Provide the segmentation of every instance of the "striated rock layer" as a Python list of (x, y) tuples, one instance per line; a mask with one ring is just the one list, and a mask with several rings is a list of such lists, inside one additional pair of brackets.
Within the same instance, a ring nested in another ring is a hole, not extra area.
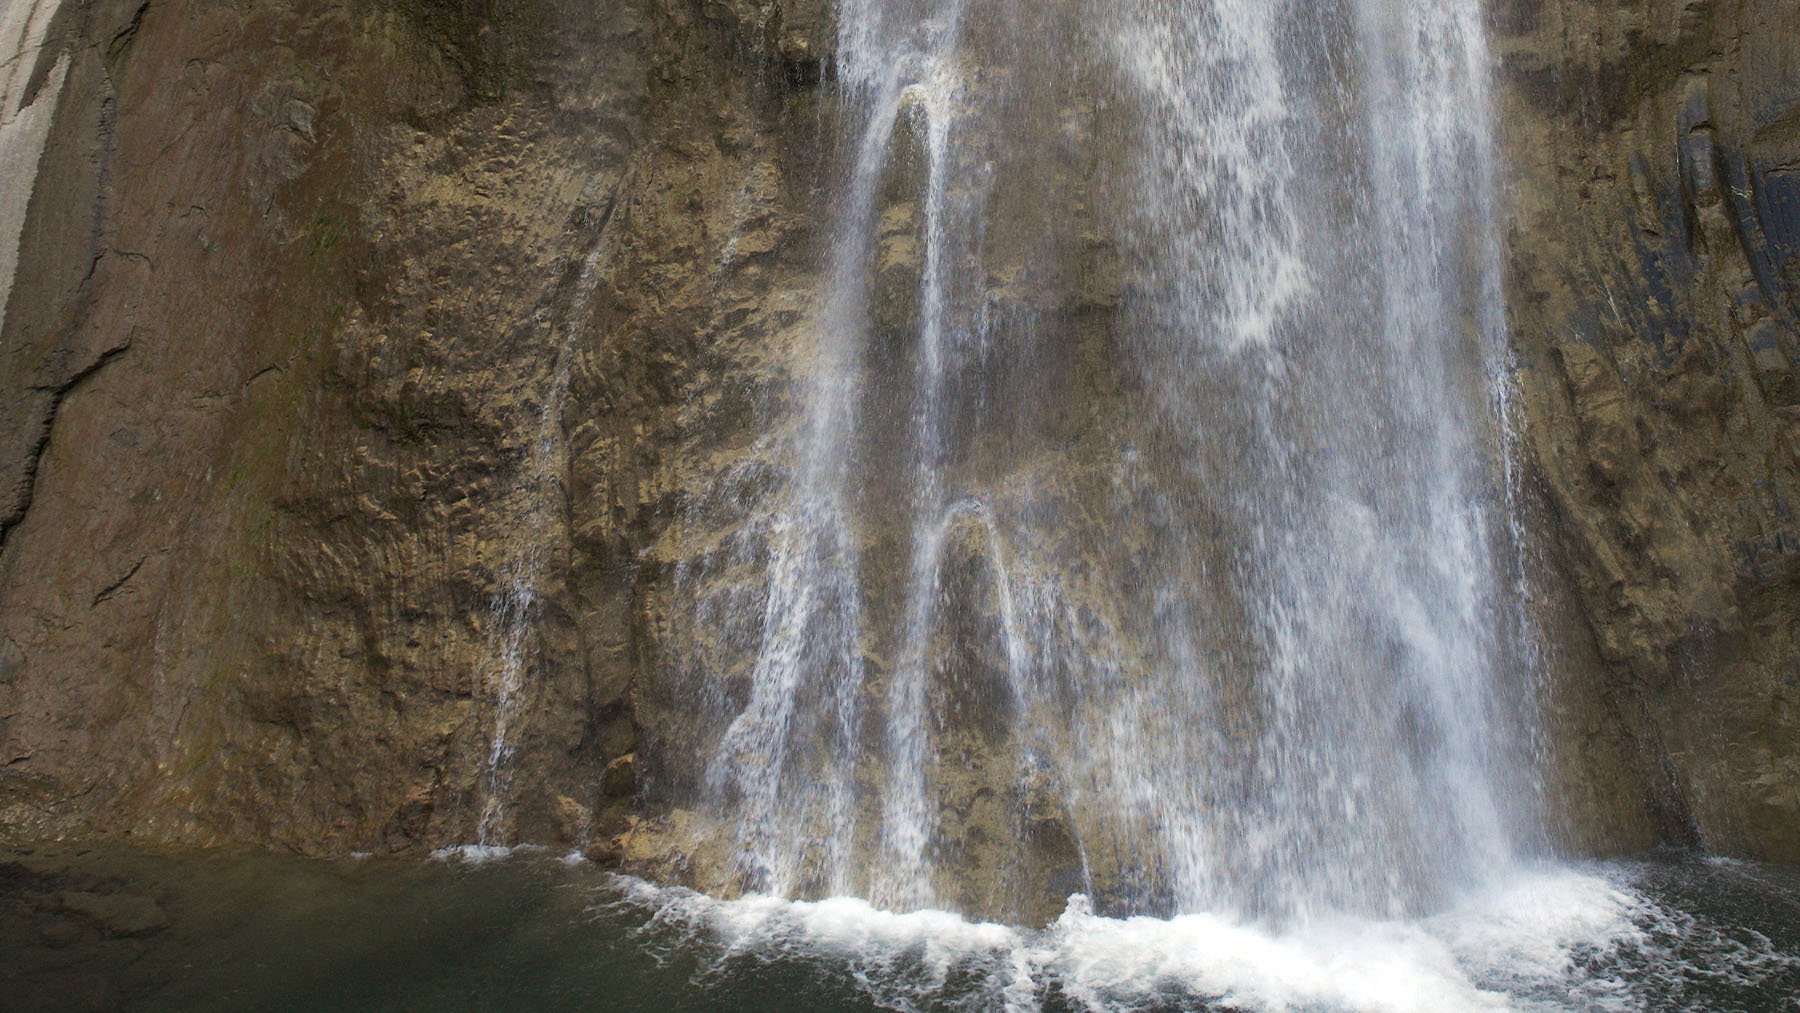
[[(23, 227), (23, 255), (0, 341), (5, 505), (0, 510), (0, 802), (7, 825), (28, 834), (121, 831), (172, 841), (250, 840), (322, 852), (473, 840), (576, 840), (609, 834), (630, 796), (640, 548), (652, 538), (675, 492), (658, 464), (687, 425), (714, 346), (776, 332), (781, 300), (769, 294), (791, 248), (776, 206), (805, 206), (807, 101), (783, 99), (786, 82), (817, 68), (793, 30), (764, 47), (734, 16), (678, 3), (497, 5), (480, 2), (204, 5), (68, 1), (22, 58), (64, 82)], [(732, 230), (740, 262), (728, 276), (705, 270)]]
[(1800, 536), (1795, 517), (1800, 396), (1794, 371), (1800, 346), (1800, 8), (1776, 0), (1622, 5), (1556, 0), (1500, 4), (1495, 35), (1508, 88), (1501, 120), (1516, 182), (1509, 234), (1512, 317), (1530, 456), (1544, 499), (1539, 528), (1547, 565), (1572, 597), (1553, 629), (1555, 691), (1562, 702), (1569, 821), (1590, 847), (1616, 848), (1670, 840), (1733, 855), (1800, 860)]
[[(0, 269), (19, 233), (0, 346), (0, 823), (18, 836), (120, 833), (185, 844), (243, 840), (319, 853), (527, 840), (588, 845), (665, 875), (706, 877), (703, 817), (666, 806), (696, 774), (693, 708), (670, 675), (672, 637), (704, 668), (709, 628), (675, 605), (679, 574), (730, 590), (729, 529), (704, 522), (747, 511), (767, 492), (754, 465), (758, 431), (793, 422), (792, 388), (822, 284), (825, 192), (847, 139), (834, 134), (830, 14), (821, 0), (530, 0), (268, 0), (236, 5), (66, 0), (9, 6), (0, 40), (22, 53), (0, 76)], [(1566, 845), (1588, 853), (1692, 842), (1726, 853), (1800, 861), (1800, 733), (1792, 434), (1799, 421), (1800, 15), (1780, 0), (1710, 3), (1501, 0), (1493, 13), (1510, 179), (1510, 298), (1550, 677), (1554, 807)], [(1056, 426), (1079, 438), (1119, 408), (1107, 363), (1107, 315), (1123, 282), (1105, 244), (1071, 240), (1069, 278), (996, 271), (997, 302), (1055, 306), (1071, 320), (1069, 362), (1056, 364)], [(872, 281), (882, 326), (905, 327), (918, 254), (916, 208), (893, 200)], [(1048, 148), (1028, 189), (1068, 205), (1067, 234), (1085, 241), (1087, 154)], [(1028, 237), (994, 236), (997, 262), (1029, 263)]]

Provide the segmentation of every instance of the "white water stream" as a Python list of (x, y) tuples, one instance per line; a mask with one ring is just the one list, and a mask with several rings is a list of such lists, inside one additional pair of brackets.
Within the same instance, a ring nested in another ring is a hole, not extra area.
[[(760, 577), (754, 588), (690, 582), (716, 671), (741, 673), (706, 693), (720, 735), (690, 804), (731, 840), (721, 898), (636, 885), (658, 922), (705, 934), (730, 954), (816, 954), (848, 962), (867, 994), (894, 1008), (1172, 1008), (1413, 1010), (1638, 1008), (1657, 980), (1714, 972), (1670, 955), (1688, 923), (1612, 870), (1558, 865), (1541, 832), (1537, 662), (1510, 444), (1509, 352), (1501, 299), (1489, 69), (1479, 0), (841, 0), (838, 80), (847, 137), (826, 294), (799, 394), (800, 424), (771, 432), (779, 486), (727, 546), (730, 571)], [(1718, 951), (1745, 988), (1795, 965), (1754, 938)]]
[(30, 201), (62, 88), (70, 70), (70, 57), (60, 57), (32, 91), (33, 80), (51, 25), (61, 8), (61, 0), (11, 0), (0, 6), (0, 326), (4, 326), (10, 294), (18, 268), (19, 247)]
[[(1111, 911), (1248, 918), (1295, 926), (1316, 918), (1425, 914), (1503, 873), (1537, 842), (1530, 708), (1535, 693), (1506, 452), (1506, 343), (1499, 303), (1486, 55), (1477, 0), (1140, 0), (1042, 5), (1004, 0), (843, 0), (837, 77), (852, 145), (840, 189), (827, 295), (776, 510), (753, 527), (767, 542), (760, 629), (737, 646), (753, 659), (742, 702), (719, 698), (721, 739), (705, 773), (703, 806), (734, 830), (738, 887), (783, 897), (857, 895), (896, 911), (936, 907), (1022, 912), (1021, 888), (1092, 891)], [(1088, 429), (1042, 422), (1101, 371), (1114, 386)], [(1062, 151), (1080, 179), (1062, 208), (1018, 198)], [(1065, 293), (1091, 284), (1095, 249), (1117, 261), (1117, 296), (1081, 303)], [(1100, 362), (1066, 363), (1096, 314), (1108, 334)], [(1052, 841), (1007, 859), (1006, 834)]]

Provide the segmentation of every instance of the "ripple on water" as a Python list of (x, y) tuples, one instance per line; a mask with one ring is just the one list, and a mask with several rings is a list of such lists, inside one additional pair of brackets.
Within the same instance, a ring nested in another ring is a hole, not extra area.
[[(524, 847), (448, 849), (432, 862), (384, 855), (330, 862), (256, 853), (160, 854), (95, 848), (0, 855), (0, 1008), (291, 1010), (594, 1009), (694, 1013), (718, 1011), (1009, 1010), (1468, 1011), (1800, 1011), (1800, 872), (1720, 860), (1552, 866), (1519, 871), (1431, 917), (1407, 920), (1325, 918), (1286, 932), (1205, 912), (1170, 918), (1100, 916), (1078, 896), (1049, 926), (1027, 928), (971, 921), (945, 911), (892, 912), (850, 896), (810, 902), (754, 897), (728, 901), (615, 876), (575, 856)], [(154, 906), (165, 918), (135, 918)]]

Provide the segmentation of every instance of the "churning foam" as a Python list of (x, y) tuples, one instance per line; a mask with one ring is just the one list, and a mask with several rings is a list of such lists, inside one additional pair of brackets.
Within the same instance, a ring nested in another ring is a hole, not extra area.
[(509, 858), (516, 853), (528, 853), (544, 849), (528, 845), (515, 847), (481, 844), (463, 844), (443, 847), (432, 851), (429, 856), (433, 860), (444, 862), (456, 861), (471, 865), (480, 865)]
[(874, 1002), (893, 1009), (945, 1008), (1038, 1010), (1046, 1004), (1090, 1010), (1192, 1009), (1381, 1011), (1387, 1013), (1511, 1010), (1631, 1010), (1681, 993), (1681, 979), (1729, 974), (1749, 988), (1773, 974), (1800, 972), (1800, 956), (1783, 954), (1754, 932), (1730, 934), (1657, 904), (1631, 885), (1630, 870), (1545, 867), (1518, 873), (1437, 916), (1408, 920), (1324, 918), (1297, 930), (1279, 931), (1210, 914), (1114, 918), (1095, 915), (1085, 896), (1072, 896), (1063, 915), (1042, 931), (971, 921), (945, 911), (891, 912), (852, 897), (800, 902), (759, 895), (728, 901), (628, 878), (616, 881), (629, 904), (650, 914), (643, 933), (673, 932), (679, 946), (710, 954), (703, 976), (723, 981), (733, 960), (820, 960), (839, 965)]

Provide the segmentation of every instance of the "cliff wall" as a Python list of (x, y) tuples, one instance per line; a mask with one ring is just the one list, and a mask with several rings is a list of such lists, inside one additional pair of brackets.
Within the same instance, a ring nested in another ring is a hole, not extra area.
[[(598, 7), (566, 0), (282, 0), (185, 6), (154, 0), (44, 0), (9, 6), (0, 39), (22, 54), (4, 68), (0, 267), (9, 279), (0, 339), (0, 825), (19, 835), (125, 833), (184, 843), (247, 841), (318, 852), (436, 846), (488, 835), (610, 847), (681, 773), (682, 701), (657, 690), (673, 570), (718, 532), (669, 533), (705, 489), (730, 489), (758, 417), (776, 416), (819, 283), (820, 205), (841, 145), (828, 114), (830, 12), (809, 0), (623, 0)], [(1800, 25), (1791, 2), (1505, 0), (1493, 13), (1509, 167), (1507, 245), (1522, 454), (1531, 478), (1562, 838), (1582, 852), (1693, 842), (1729, 854), (1800, 860), (1800, 695), (1793, 433), (1799, 423)], [(1087, 250), (1081, 299), (1104, 304), (1111, 286), (1101, 251)], [(881, 255), (904, 262), (912, 225), (899, 202)]]
[[(1718, 852), (1791, 861), (1800, 856), (1800, 532), (1795, 526), (1800, 286), (1800, 7), (1776, 1), (1606, 3), (1560, 0), (1504, 4), (1496, 19), (1514, 210), (1508, 235), (1511, 316), (1529, 460), (1544, 504), (1537, 520), (1549, 585), (1572, 589), (1573, 603), (1557, 621), (1556, 693), (1567, 718), (1560, 745), (1582, 773), (1570, 794), (1590, 847), (1636, 846), (1657, 840), (1699, 845)], [(1625, 815), (1640, 801), (1645, 820)]]
[(807, 117), (788, 89), (818, 76), (805, 14), (661, 3), (495, 5), (487, 2), (178, 4), (71, 0), (36, 5), (7, 80), (9, 148), (29, 170), (33, 145), (10, 146), (15, 120), (44, 137), (39, 172), (9, 178), (5, 197), (28, 206), (0, 347), (0, 821), (21, 834), (125, 832), (184, 843), (247, 840), (323, 852), (470, 840), (480, 822), (496, 837), (573, 841), (602, 833), (632, 795), (635, 552), (660, 521), (657, 470), (721, 320), (770, 315), (761, 280), (753, 297), (704, 269), (733, 232), (746, 275), (780, 271), (770, 203), (784, 191), (783, 122)]

